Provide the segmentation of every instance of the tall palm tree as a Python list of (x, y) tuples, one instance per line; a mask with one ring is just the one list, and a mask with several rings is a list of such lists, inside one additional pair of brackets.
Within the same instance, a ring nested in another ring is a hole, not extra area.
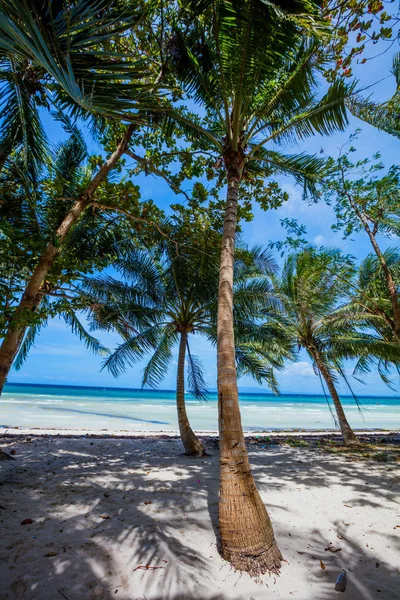
[[(133, 249), (112, 265), (124, 276), (122, 281), (109, 277), (87, 278), (83, 288), (93, 299), (91, 313), (94, 327), (116, 330), (124, 340), (105, 361), (104, 366), (116, 376), (147, 355), (151, 356), (143, 372), (142, 386), (157, 387), (165, 376), (172, 360), (174, 347), (178, 346), (176, 401), (180, 434), (186, 455), (203, 456), (206, 450), (190, 426), (185, 404), (185, 363), (187, 359), (189, 387), (198, 399), (204, 399), (207, 393), (201, 361), (190, 350), (190, 340), (193, 335), (201, 335), (214, 344), (216, 339), (217, 290), (220, 238), (205, 228), (195, 246), (181, 245), (178, 254), (174, 244), (165, 244), (160, 256), (153, 250), (149, 251)], [(234, 290), (236, 322), (241, 330), (236, 342), (238, 366), (242, 373), (251, 374), (258, 382), (267, 381), (274, 390), (276, 386), (273, 369), (283, 367), (283, 358), (289, 356), (288, 346), (281, 335), (275, 336), (270, 328), (261, 345), (257, 320), (264, 296), (270, 289), (269, 275), (275, 266), (269, 254), (257, 247), (250, 251), (242, 251), (244, 260), (237, 260), (235, 265), (236, 279)], [(174, 233), (174, 240), (183, 238), (182, 229)]]
[(43, 0), (5, 0), (0, 6), (0, 81), (2, 101), (0, 107), (0, 171), (11, 152), (22, 150), (27, 170), (34, 171), (47, 154), (47, 140), (40, 120), (39, 107), (55, 108), (67, 119), (66, 114), (85, 119), (90, 115), (99, 115), (103, 118), (121, 119), (121, 112), (128, 111), (130, 124), (117, 134), (114, 149), (92, 178), (78, 194), (32, 269), (0, 347), (0, 395), (22, 339), (24, 315), (34, 313), (40, 288), (52, 267), (69, 233), (94, 200), (94, 196), (100, 185), (114, 168), (125, 151), (136, 127), (146, 122), (145, 114), (138, 114), (138, 107), (152, 107), (158, 100), (155, 91), (161, 76), (138, 56), (121, 54), (115, 50), (118, 37), (135, 27), (142, 17), (142, 12), (126, 11), (124, 4), (105, 0), (94, 3), (78, 0), (73, 3), (62, 0), (56, 3)]
[(398, 346), (384, 341), (379, 337), (365, 331), (369, 327), (365, 317), (350, 310), (345, 303), (345, 297), (354, 276), (354, 266), (336, 250), (326, 249), (319, 251), (309, 247), (296, 254), (290, 254), (285, 263), (280, 277), (275, 279), (274, 294), (279, 301), (272, 309), (268, 304), (268, 318), (281, 324), (292, 341), (293, 347), (304, 348), (312, 360), (315, 372), (324, 380), (334, 405), (345, 445), (359, 444), (358, 440), (347, 419), (337, 389), (337, 382), (340, 377), (348, 384), (342, 361), (352, 358), (361, 358), (366, 373), (371, 357), (377, 357), (386, 360), (395, 360), (398, 353)]
[[(383, 340), (398, 343), (394, 331), (393, 304), (388, 289), (386, 276), (382, 269), (381, 260), (374, 254), (369, 254), (360, 264), (357, 281), (350, 296), (350, 301), (345, 309), (353, 313), (353, 317), (361, 320)], [(390, 388), (393, 384), (391, 374), (395, 371), (400, 374), (399, 365), (391, 361), (377, 358), (371, 354), (360, 358), (356, 366), (355, 373), (362, 375), (372, 366), (376, 364), (380, 377)], [(384, 261), (391, 273), (398, 296), (400, 293), (400, 252), (398, 248), (387, 248), (383, 253)]]
[[(221, 448), (219, 526), (223, 556), (237, 568), (255, 573), (279, 570), (282, 557), (275, 540), (271, 522), (252, 477), (243, 435), (238, 398), (233, 311), (233, 270), (238, 204), (243, 183), (255, 177), (261, 179), (279, 173), (289, 174), (304, 185), (306, 191), (313, 191), (316, 177), (323, 165), (320, 159), (302, 154), (288, 155), (277, 151), (277, 144), (303, 139), (316, 133), (329, 134), (344, 127), (347, 122), (344, 101), (348, 91), (342, 81), (335, 81), (321, 98), (316, 93), (317, 78), (326, 66), (326, 53), (320, 37), (328, 31), (327, 22), (322, 19), (319, 4), (308, 0), (297, 0), (291, 3), (256, 0), (184, 0), (181, 21), (175, 25), (167, 48), (176, 75), (194, 103), (201, 106), (199, 114), (192, 116), (178, 109), (166, 111), (169, 124), (174, 120), (193, 142), (196, 151), (202, 148), (217, 153), (224, 168), (227, 187), (220, 265), (218, 316), (218, 383), (220, 444)], [(267, 194), (262, 203), (264, 207), (274, 206), (274, 194)]]
[[(75, 198), (93, 177), (93, 160), (88, 156), (85, 141), (76, 128), (66, 142), (58, 144), (51, 154), (51, 161), (43, 164), (33, 174), (25, 169), (23, 150), (13, 154), (0, 174), (0, 187), (2, 200), (0, 207), (0, 333), (6, 342), (13, 335), (15, 341), (15, 366), (18, 370), (25, 360), (40, 330), (45, 326), (51, 316), (60, 316), (92, 351), (104, 353), (104, 349), (98, 341), (86, 331), (79, 318), (79, 311), (87, 306), (87, 301), (76, 287), (76, 280), (86, 274), (102, 270), (119, 256), (119, 245), (128, 231), (133, 240), (135, 229), (123, 216), (119, 218), (95, 207), (85, 212), (66, 237), (52, 265), (37, 292), (29, 312), (24, 313), (16, 333), (12, 326), (15, 312), (20, 304), (19, 297), (24, 291), (34, 269), (58, 227), (70, 210)], [(138, 215), (142, 209), (147, 211), (147, 216), (151, 218), (154, 209), (147, 203), (140, 203), (136, 188), (130, 183), (108, 181), (104, 193), (113, 196), (123, 195), (133, 208), (135, 203)], [(146, 235), (145, 229), (140, 235), (145, 239)], [(162, 213), (156, 209), (157, 217)]]

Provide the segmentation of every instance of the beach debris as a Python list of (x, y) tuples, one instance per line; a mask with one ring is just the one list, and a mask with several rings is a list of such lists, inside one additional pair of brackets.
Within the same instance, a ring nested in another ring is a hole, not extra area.
[(347, 575), (345, 571), (342, 571), (337, 578), (335, 585), (335, 590), (338, 591), (343, 592), (346, 590), (347, 582)]
[(152, 501), (150, 500), (145, 500), (143, 503), (146, 505), (152, 504)]
[(11, 455), (16, 455), (17, 453), (16, 449), (12, 449), (10, 452)]
[(320, 566), (322, 570), (325, 570), (326, 567), (323, 561), (321, 559), (320, 562)]
[(139, 570), (150, 570), (163, 569), (166, 567), (160, 566), (152, 566), (148, 564), (144, 565), (140, 565), (133, 569), (133, 572)]
[(328, 545), (325, 549), (325, 551), (329, 551), (334, 553), (339, 552), (343, 549), (340, 547), (333, 546), (331, 542), (330, 541)]
[(338, 533), (337, 536), (338, 539), (345, 540), (346, 538), (342, 535)]
[(346, 526), (349, 526), (351, 524), (349, 523), (345, 523), (342, 519), (342, 523)]
[(100, 518), (104, 520), (110, 519), (112, 518), (108, 515), (100, 515)]
[(28, 525), (33, 523), (35, 521), (29, 518), (27, 518), (25, 519), (21, 522), (21, 525)]
[(51, 551), (53, 552), (48, 552), (48, 553), (43, 556), (45, 557), (53, 557), (59, 554), (57, 553), (59, 552)]
[(344, 506), (349, 508), (353, 508), (351, 505), (345, 504), (344, 505)]

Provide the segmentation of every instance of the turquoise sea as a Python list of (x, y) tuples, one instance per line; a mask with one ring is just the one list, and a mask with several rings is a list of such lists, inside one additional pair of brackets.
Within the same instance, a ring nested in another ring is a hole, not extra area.
[[(172, 431), (177, 429), (175, 402), (175, 392), (171, 391), (92, 387), (8, 384), (0, 400), (0, 427), (26, 427), (43, 428), (148, 431)], [(327, 402), (324, 396), (298, 394), (275, 396), (268, 394), (258, 394), (240, 393), (240, 400), (243, 425), (246, 431), (257, 431), (283, 429), (335, 429), (335, 424)], [(342, 401), (352, 427), (367, 429), (400, 429), (400, 397), (356, 397), (360, 405), (360, 411), (352, 397), (343, 396)], [(202, 431), (217, 431), (217, 395), (211, 394), (207, 402), (200, 402), (187, 393), (187, 407), (190, 420), (194, 429)]]

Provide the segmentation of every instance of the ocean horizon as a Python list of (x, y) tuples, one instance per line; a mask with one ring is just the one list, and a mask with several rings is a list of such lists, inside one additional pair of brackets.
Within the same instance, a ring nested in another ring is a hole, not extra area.
[[(131, 431), (174, 431), (178, 429), (174, 390), (155, 390), (113, 387), (16, 383), (8, 383), (0, 400), (0, 428), (14, 427), (70, 429), (107, 429)], [(283, 393), (279, 396), (261, 391), (240, 391), (240, 399), (243, 427), (245, 431), (264, 431), (284, 429), (303, 429), (307, 430), (336, 429), (333, 404), (324, 395)], [(351, 425), (358, 429), (400, 429), (400, 396), (357, 396), (357, 404), (352, 396), (342, 395), (341, 399)], [(198, 401), (188, 392), (186, 398), (188, 415), (193, 428), (200, 431), (216, 431), (218, 427), (217, 394), (211, 391), (206, 401)]]

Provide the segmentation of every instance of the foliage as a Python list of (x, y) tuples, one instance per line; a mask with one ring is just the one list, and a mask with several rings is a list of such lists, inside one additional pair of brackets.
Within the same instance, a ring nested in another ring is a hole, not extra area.
[[(107, 276), (84, 279), (83, 291), (93, 298), (91, 311), (92, 327), (104, 330), (116, 330), (124, 340), (103, 364), (116, 376), (149, 354), (150, 358), (143, 372), (142, 385), (154, 387), (162, 381), (172, 360), (172, 352), (178, 341), (180, 333), (184, 331), (191, 335), (202, 335), (214, 344), (216, 340), (216, 325), (220, 236), (204, 222), (194, 220), (188, 210), (185, 221), (177, 217), (171, 232), (172, 238), (179, 246), (166, 241), (157, 249), (129, 251), (113, 264), (122, 276), (120, 280)], [(268, 276), (275, 267), (269, 254), (259, 248), (239, 250), (235, 270), (235, 311), (237, 360), (240, 374), (250, 374), (259, 382), (266, 380), (275, 390), (277, 385), (272, 368), (282, 368), (284, 356), (289, 355), (284, 338), (276, 328), (266, 327), (260, 331), (257, 317), (264, 295), (270, 288)], [(199, 359), (192, 354), (188, 343), (189, 382), (196, 397), (203, 398), (206, 390), (202, 365)]]
[[(179, 103), (164, 112), (166, 132), (181, 143), (180, 152), (185, 155), (202, 155), (211, 159), (206, 168), (207, 178), (215, 176), (219, 190), (232, 166), (233, 153), (240, 155), (240, 210), (245, 212), (243, 218), (250, 218), (254, 199), (265, 209), (278, 207), (288, 198), (273, 178), (279, 174), (290, 174), (309, 193), (315, 193), (315, 184), (325, 164), (322, 159), (300, 153), (290, 155), (277, 151), (277, 147), (320, 133), (329, 134), (343, 128), (347, 122), (344, 101), (350, 88), (341, 81), (334, 82), (322, 97), (316, 94), (318, 77), (329, 63), (330, 57), (323, 54), (323, 43), (329, 33), (329, 22), (322, 17), (317, 4), (301, 1), (292, 3), (289, 13), (286, 5), (260, 2), (209, 2), (197, 0), (182, 2), (182, 12), (167, 17), (170, 35), (166, 48), (169, 68), (183, 87), (191, 111)], [(221, 209), (223, 205), (210, 194), (210, 210)], [(200, 197), (207, 196), (203, 188)]]
[[(56, 147), (49, 162), (41, 165), (34, 175), (25, 169), (23, 151), (15, 153), (0, 174), (0, 188), (1, 192), (0, 215), (0, 333), (6, 332), (12, 320), (18, 303), (32, 272), (48, 243), (55, 240), (55, 231), (75, 200), (85, 188), (97, 170), (99, 158), (88, 157), (84, 140), (78, 131), (74, 130), (73, 135)], [(78, 277), (100, 271), (109, 265), (118, 255), (120, 242), (129, 234), (133, 240), (138, 228), (144, 241), (154, 237), (156, 231), (151, 220), (160, 221), (162, 214), (151, 201), (141, 202), (139, 189), (128, 179), (115, 180), (111, 177), (103, 182), (96, 192), (93, 205), (85, 212), (66, 238), (55, 262), (42, 286), (35, 310), (21, 316), (21, 324), (25, 327), (30, 327), (17, 364), (21, 365), (40, 328), (44, 326), (50, 317), (61, 315), (74, 332), (78, 334), (90, 348), (103, 350), (98, 342), (85, 331), (78, 320), (77, 311), (87, 305), (76, 285)], [(106, 201), (112, 208), (106, 211), (96, 207), (96, 203), (101, 206)]]
[(367, 46), (375, 46), (379, 42), (386, 45), (385, 51), (391, 47), (397, 40), (399, 20), (400, 16), (397, 9), (393, 9), (394, 0), (351, 0), (344, 2), (337, 0), (332, 0), (325, 3), (324, 9), (327, 17), (333, 25), (333, 38), (331, 42), (331, 49), (335, 63), (333, 67), (327, 70), (326, 75), (329, 81), (338, 76), (343, 77), (351, 77), (354, 60), (361, 64), (366, 64), (369, 58), (365, 55)]
[(387, 101), (380, 103), (374, 101), (370, 98), (364, 98), (360, 93), (349, 99), (347, 103), (350, 111), (358, 118), (396, 137), (400, 137), (399, 119), (400, 109), (400, 54), (398, 53), (394, 56), (392, 72), (396, 80), (396, 90), (392, 97)]
[[(318, 357), (322, 360), (334, 382), (341, 378), (349, 385), (343, 361), (353, 358), (362, 359), (364, 373), (368, 372), (375, 357), (390, 362), (398, 362), (398, 345), (387, 342), (379, 336), (369, 332), (369, 323), (365, 320), (365, 316), (344, 306), (343, 298), (349, 293), (349, 287), (354, 279), (355, 267), (349, 257), (341, 255), (339, 251), (330, 249), (315, 250), (312, 246), (290, 255), (285, 262), (281, 276), (275, 279), (274, 294), (278, 300), (272, 308), (268, 305), (266, 312), (267, 322), (271, 321), (280, 325), (291, 340), (294, 349), (304, 348), (312, 359), (315, 372), (319, 374)], [(360, 362), (354, 374), (360, 374)]]
[[(329, 170), (324, 185), (325, 200), (333, 205), (338, 222), (331, 228), (335, 230), (342, 230), (346, 238), (366, 228), (360, 216), (364, 216), (374, 234), (388, 237), (400, 234), (400, 171), (397, 165), (390, 167), (387, 173), (379, 177), (384, 168), (378, 153), (373, 156), (373, 161), (364, 159), (352, 162), (350, 156), (355, 151), (355, 147), (351, 146), (348, 152), (341, 154), (337, 160), (330, 159), (328, 165)], [(351, 136), (351, 141), (355, 140), (355, 136)]]
[[(356, 319), (370, 330), (375, 332), (376, 336), (386, 341), (395, 341), (393, 337), (394, 322), (392, 305), (387, 286), (380, 262), (375, 254), (369, 254), (362, 262), (359, 267), (358, 276), (350, 296), (350, 300), (343, 310), (352, 313)], [(355, 374), (362, 376), (371, 368), (376, 365), (378, 372), (384, 383), (393, 389), (396, 389), (391, 375), (395, 372), (399, 373), (399, 367), (397, 361), (394, 363), (385, 359), (381, 360), (371, 355), (366, 355), (359, 360), (355, 369)], [(400, 290), (400, 253), (398, 248), (388, 248), (383, 253), (385, 261), (392, 274), (397, 290)]]

